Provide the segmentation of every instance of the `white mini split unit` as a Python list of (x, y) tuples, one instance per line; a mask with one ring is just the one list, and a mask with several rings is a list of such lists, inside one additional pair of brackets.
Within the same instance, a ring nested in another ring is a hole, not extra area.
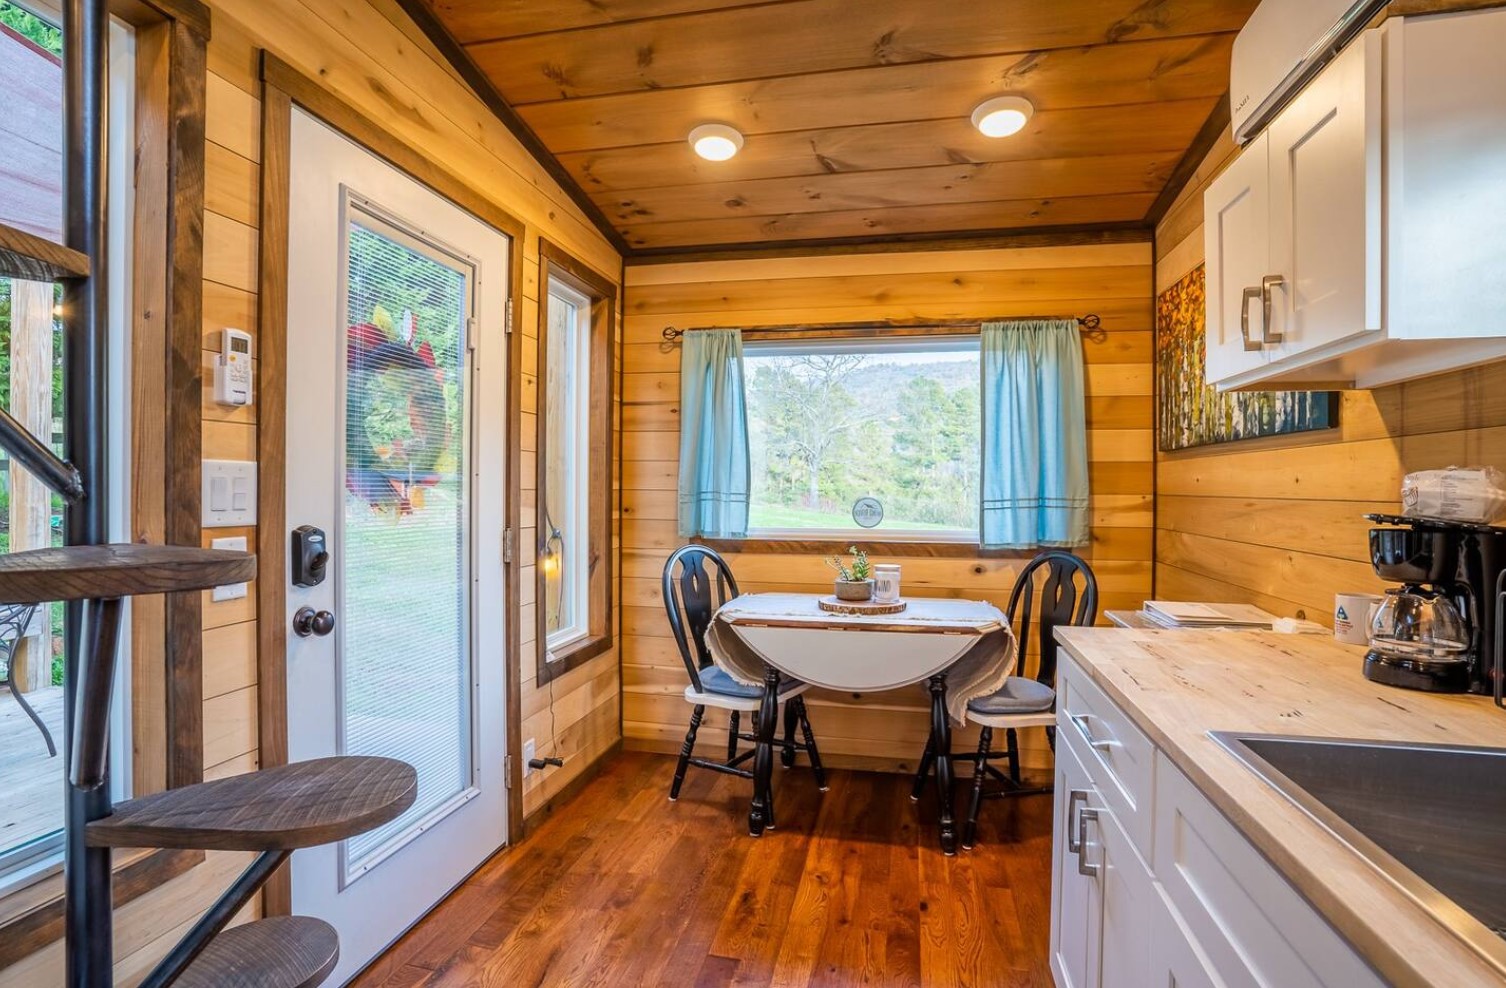
[(1331, 59), (1385, 4), (1385, 0), (1263, 0), (1236, 38), (1232, 51), (1230, 105), (1235, 142), (1243, 145), (1262, 129), (1280, 107)]

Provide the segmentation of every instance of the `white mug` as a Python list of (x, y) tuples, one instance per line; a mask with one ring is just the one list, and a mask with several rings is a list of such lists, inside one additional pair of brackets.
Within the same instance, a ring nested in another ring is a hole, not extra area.
[(1369, 641), (1370, 626), (1376, 610), (1383, 600), (1381, 596), (1369, 593), (1336, 594), (1334, 613), (1334, 637), (1341, 642), (1358, 645), (1366, 645)]

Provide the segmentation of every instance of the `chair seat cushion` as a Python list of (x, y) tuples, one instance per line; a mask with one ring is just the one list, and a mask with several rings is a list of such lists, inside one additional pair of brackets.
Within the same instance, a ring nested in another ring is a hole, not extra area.
[[(759, 685), (747, 685), (737, 681), (719, 667), (711, 666), (698, 671), (704, 692), (749, 699), (757, 699), (763, 697), (763, 687)], [(802, 686), (801, 682), (786, 677), (781, 679), (779, 694), (783, 696), (789, 692)]]
[(1011, 676), (1001, 689), (992, 694), (971, 700), (968, 705), (968, 711), (988, 715), (1001, 715), (1035, 713), (1051, 710), (1055, 700), (1055, 693), (1053, 689), (1033, 679)]

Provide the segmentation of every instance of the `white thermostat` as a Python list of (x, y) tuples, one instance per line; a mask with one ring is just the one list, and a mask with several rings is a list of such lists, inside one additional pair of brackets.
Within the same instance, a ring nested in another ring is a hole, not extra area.
[(217, 403), (233, 406), (249, 405), (252, 400), (252, 369), (251, 336), (242, 330), (224, 327), (221, 331), (221, 348), (214, 372), (214, 398)]

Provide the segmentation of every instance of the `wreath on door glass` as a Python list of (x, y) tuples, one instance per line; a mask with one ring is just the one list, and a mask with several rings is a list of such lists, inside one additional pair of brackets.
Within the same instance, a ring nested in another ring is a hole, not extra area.
[(400, 333), (387, 309), (375, 304), (370, 321), (349, 326), (347, 337), (347, 490), (374, 511), (402, 516), (424, 508), (424, 489), (437, 485), (445, 473), (453, 471), (452, 438), (448, 424), (443, 371), (438, 369), (429, 341), (415, 342), (413, 317), (405, 312)]

